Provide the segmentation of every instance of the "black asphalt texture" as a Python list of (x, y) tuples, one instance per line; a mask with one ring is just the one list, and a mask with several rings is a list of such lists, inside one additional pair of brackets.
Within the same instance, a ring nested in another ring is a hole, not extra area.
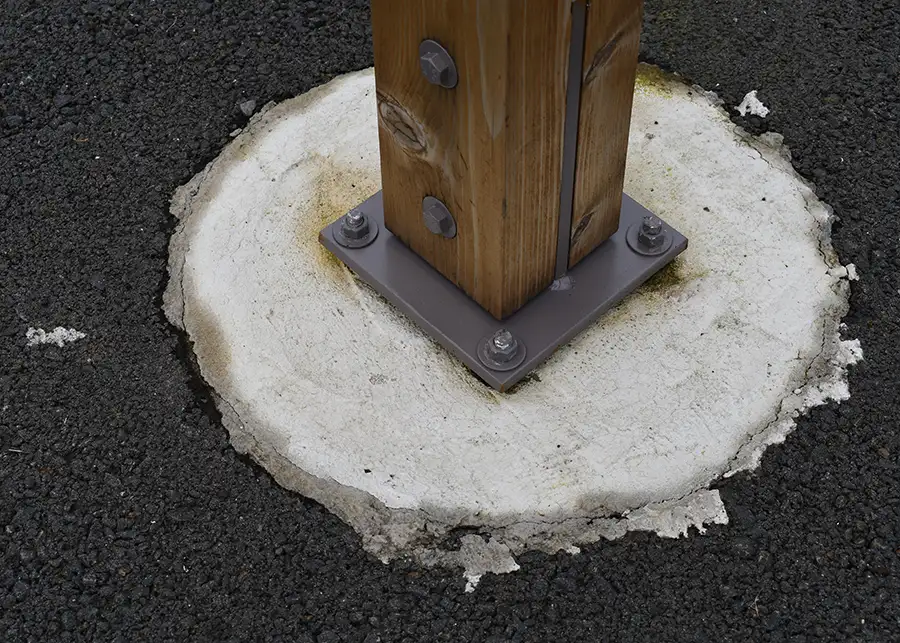
[[(280, 489), (263, 470), (235, 454), (190, 359), (190, 345), (169, 326), (160, 311), (170, 233), (169, 198), (228, 142), (228, 133), (247, 121), (239, 106), (296, 96), (340, 73), (372, 64), (366, 0), (149, 0), (6, 0), (0, 7), (0, 541), (0, 641), (292, 641), (297, 643), (483, 641), (900, 641), (900, 358), (900, 166), (900, 2), (896, 0), (647, 0), (643, 57), (718, 93), (732, 107), (753, 88), (773, 111), (767, 120), (735, 118), (747, 128), (784, 133), (798, 169), (839, 216), (833, 240), (843, 262), (859, 266), (845, 336), (861, 339), (866, 359), (850, 373), (852, 399), (813, 410), (782, 446), (770, 449), (758, 471), (719, 484), (732, 522), (677, 541), (641, 534), (584, 548), (582, 555), (524, 554), (514, 575), (486, 576), (470, 595), (458, 570), (425, 570), (403, 561), (385, 565), (364, 553), (355, 533), (318, 505)], [(88, 337), (66, 346), (25, 346), (28, 327), (81, 329)]]

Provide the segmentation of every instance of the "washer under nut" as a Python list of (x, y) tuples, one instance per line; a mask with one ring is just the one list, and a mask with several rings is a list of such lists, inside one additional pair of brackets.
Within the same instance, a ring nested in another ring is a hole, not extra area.
[(353, 249), (365, 247), (373, 242), (377, 236), (379, 229), (377, 223), (364, 213), (357, 209), (353, 209), (341, 219), (340, 225), (333, 227), (333, 237), (338, 244), (344, 247)]
[(507, 329), (500, 329), (490, 336), (483, 339), (479, 345), (478, 354), (479, 360), (489, 369), (500, 372), (513, 370), (518, 367), (524, 362), (526, 355), (526, 346)]
[(665, 253), (672, 247), (673, 239), (662, 220), (653, 215), (648, 215), (639, 223), (633, 225), (626, 231), (626, 240), (629, 247), (636, 253), (647, 256), (656, 256)]

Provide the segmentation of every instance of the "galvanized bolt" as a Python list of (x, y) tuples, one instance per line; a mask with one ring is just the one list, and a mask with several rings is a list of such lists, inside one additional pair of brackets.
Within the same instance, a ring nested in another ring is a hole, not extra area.
[(356, 228), (361, 227), (365, 222), (365, 215), (357, 209), (353, 209), (345, 215), (344, 220), (345, 224), (349, 227)]
[(436, 85), (442, 85), (448, 82), (450, 66), (447, 60), (438, 53), (432, 52), (424, 55), (420, 59), (422, 70), (429, 82)]
[(342, 223), (342, 233), (349, 239), (363, 239), (369, 232), (369, 223), (367, 217), (361, 212), (357, 210), (352, 210), (344, 216)]
[(439, 200), (433, 197), (426, 197), (423, 201), (423, 222), (427, 229), (433, 233), (448, 238), (454, 238), (457, 233), (456, 223), (452, 215), (445, 205)]
[(505, 351), (515, 346), (515, 339), (511, 333), (507, 329), (502, 329), (495, 334), (492, 338), (492, 345), (499, 351)]
[(456, 87), (458, 80), (458, 73), (454, 60), (447, 50), (434, 40), (425, 40), (420, 44), (419, 51), (421, 71), (429, 83), (449, 89)]
[(511, 332), (505, 329), (500, 329), (491, 337), (491, 344), (489, 348), (489, 353), (494, 360), (500, 363), (508, 362), (513, 359), (518, 351), (518, 342)]
[(638, 236), (638, 241), (643, 245), (649, 248), (657, 248), (665, 242), (666, 237), (663, 231), (663, 225), (661, 220), (655, 216), (650, 215), (644, 217), (640, 229)]
[(478, 355), (480, 361), (491, 370), (500, 371), (509, 371), (519, 367), (524, 362), (526, 355), (525, 345), (521, 342), (507, 329), (499, 329), (490, 336), (483, 339), (479, 346)]
[(677, 234), (665, 226), (662, 220), (651, 214), (642, 217), (641, 222), (636, 222), (629, 226), (625, 236), (628, 247), (637, 254), (648, 257), (654, 257), (662, 255), (669, 251), (672, 247)]
[(341, 218), (338, 224), (332, 226), (332, 234), (335, 241), (341, 246), (353, 249), (365, 247), (373, 242), (378, 235), (379, 229), (377, 223), (359, 209), (353, 209)]

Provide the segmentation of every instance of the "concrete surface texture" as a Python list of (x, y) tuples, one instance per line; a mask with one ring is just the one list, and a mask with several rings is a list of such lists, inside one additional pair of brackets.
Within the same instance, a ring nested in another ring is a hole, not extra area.
[[(301, 95), (339, 75), (372, 66), (368, 0), (136, 2), (0, 2), (0, 394), (0, 631), (4, 643), (75, 641), (143, 642), (460, 643), (810, 641), (894, 642), (900, 619), (900, 279), (900, 89), (896, 72), (900, 54), (900, 4), (887, 0), (851, 4), (841, 0), (744, 2), (646, 0), (641, 56), (718, 93), (733, 124), (759, 134), (769, 129), (784, 134), (796, 169), (835, 212), (832, 241), (842, 263), (858, 266), (842, 337), (860, 339), (866, 358), (847, 372), (851, 399), (810, 409), (783, 443), (767, 449), (758, 468), (715, 483), (728, 514), (729, 524), (709, 526), (704, 537), (664, 538), (642, 531), (580, 547), (582, 554), (527, 552), (516, 556), (517, 573), (485, 576), (472, 594), (457, 569), (423, 567), (401, 557), (385, 565), (362, 548), (360, 535), (321, 505), (274, 483), (271, 475), (232, 448), (209, 389), (199, 376), (187, 336), (175, 330), (160, 311), (174, 221), (169, 212), (172, 195), (232, 141), (228, 133), (248, 123), (240, 105), (251, 99), (258, 106)], [(29, 328), (52, 334), (58, 327), (86, 334), (76, 342), (29, 344)], [(752, 89), (770, 112), (764, 119), (734, 111)]]
[(798, 414), (827, 400), (846, 400), (845, 366), (861, 358), (859, 343), (838, 339), (854, 269), (840, 266), (830, 242), (831, 212), (795, 173), (778, 135), (755, 138), (735, 127), (713, 96), (647, 66), (639, 73), (625, 191), (690, 237), (689, 251), (620, 306), (558, 352), (510, 395), (491, 391), (317, 244), (319, 229), (377, 190), (380, 184), (374, 82), (371, 70), (350, 74), (295, 99), (264, 108), (213, 163), (177, 192), (171, 209), (180, 222), (172, 241), (165, 309), (170, 320), (189, 333), (203, 376), (213, 389), (234, 446), (266, 467), (281, 484), (319, 501), (359, 531), (366, 549), (384, 559), (407, 554), (426, 564), (461, 565), (472, 583), (484, 573), (516, 570), (515, 555), (529, 549), (578, 551), (576, 546), (639, 529), (673, 537), (729, 520), (712, 481), (756, 466), (765, 447), (784, 439)]

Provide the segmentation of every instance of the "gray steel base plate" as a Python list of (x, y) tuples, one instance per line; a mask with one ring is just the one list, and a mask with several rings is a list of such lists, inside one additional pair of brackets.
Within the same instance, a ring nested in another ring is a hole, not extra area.
[[(568, 283), (562, 288), (557, 284), (539, 295), (506, 320), (498, 321), (400, 241), (384, 225), (382, 195), (380, 191), (357, 208), (375, 220), (381, 232), (372, 244), (358, 249), (344, 248), (335, 242), (333, 234), (340, 221), (331, 224), (320, 233), (320, 242), (372, 287), (417, 323), (423, 330), (456, 356), (489, 385), (501, 391), (507, 391), (555, 351), (642, 284), (687, 248), (687, 239), (668, 225), (663, 226), (673, 238), (670, 248), (658, 256), (645, 256), (632, 250), (626, 240), (627, 231), (651, 213), (625, 194), (623, 201), (619, 230), (568, 273)], [(525, 345), (526, 357), (518, 367), (504, 372), (488, 369), (478, 357), (480, 344), (500, 328), (507, 328)]]

